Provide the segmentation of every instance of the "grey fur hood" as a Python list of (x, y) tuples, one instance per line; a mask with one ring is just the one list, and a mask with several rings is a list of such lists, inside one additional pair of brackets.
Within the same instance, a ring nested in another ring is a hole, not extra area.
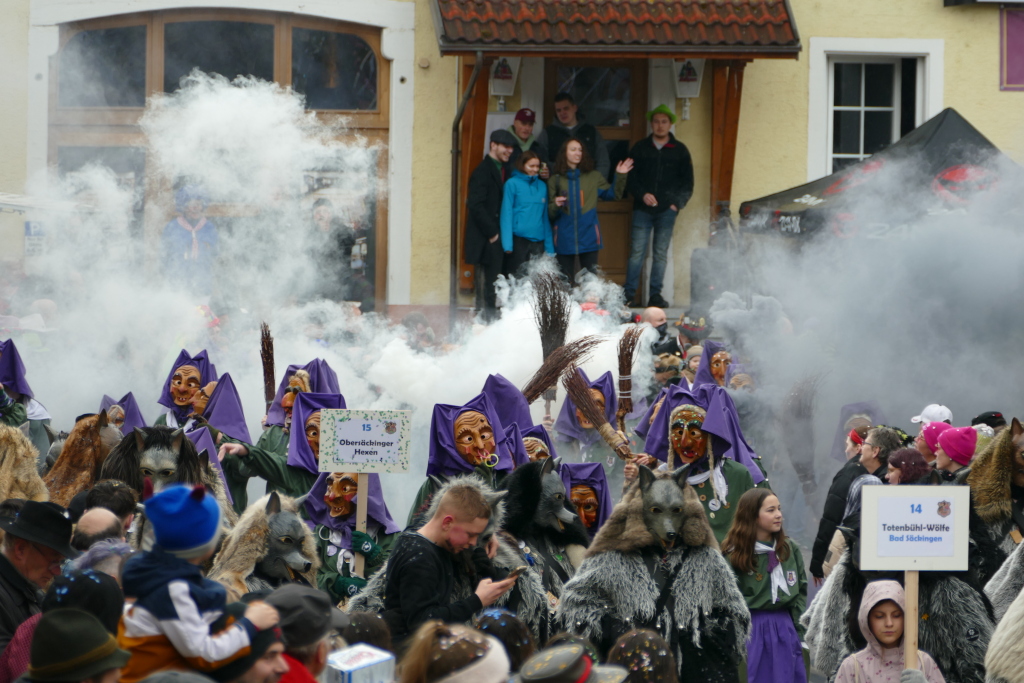
[[(504, 500), (507, 492), (494, 490), (475, 474), (466, 474), (451, 478), (434, 493), (429, 506), (421, 518), (422, 524), (430, 520), (436, 512), (444, 495), (454, 486), (469, 485), (479, 490), (491, 507), (492, 514), (487, 526), (481, 536), (485, 539), (490, 537), (504, 524), (506, 513), (506, 504)], [(421, 524), (413, 524), (417, 529)]]

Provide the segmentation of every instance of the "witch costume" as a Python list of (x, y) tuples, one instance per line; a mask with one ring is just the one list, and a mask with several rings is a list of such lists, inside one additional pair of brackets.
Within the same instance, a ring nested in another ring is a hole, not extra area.
[[(334, 602), (350, 599), (366, 584), (366, 580), (384, 565), (401, 530), (399, 526), (392, 518), (384, 500), (379, 475), (374, 473), (368, 475), (367, 526), (366, 533), (355, 530), (357, 498), (352, 500), (352, 513), (346, 516), (332, 517), (325, 499), (331, 474), (321, 473), (312, 487), (304, 505), (308, 517), (314, 528), (321, 566), (317, 576), (318, 588), (330, 594)], [(354, 575), (356, 553), (362, 554), (364, 558), (363, 578)]]
[(121, 408), (124, 413), (124, 421), (121, 427), (122, 434), (126, 435), (137, 428), (143, 428), (148, 426), (134, 397), (132, 392), (129, 392), (118, 401), (105, 394), (102, 398), (99, 412), (106, 412), (115, 405)]
[(603, 467), (598, 463), (574, 463), (562, 462), (560, 468), (560, 475), (565, 486), (567, 499), (571, 497), (571, 489), (575, 486), (587, 486), (594, 490), (598, 505), (595, 523), (587, 529), (589, 535), (592, 539), (611, 514), (613, 506), (608, 484)]
[(249, 455), (244, 457), (245, 463), (252, 472), (266, 480), (268, 492), (277, 491), (293, 498), (301, 497), (309, 491), (320, 475), (317, 458), (307, 440), (304, 427), (307, 420), (316, 412), (323, 409), (344, 409), (346, 405), (344, 397), (338, 394), (299, 393), (296, 399), (293, 410), (293, 427), (289, 432), (287, 446), (283, 451), (265, 448), (263, 437), (256, 445), (248, 446)]
[[(341, 394), (340, 390), (337, 375), (324, 359), (315, 359), (304, 365), (289, 365), (277, 390), (275, 396), (267, 414), (266, 425), (269, 431), (272, 426), (283, 430), (286, 426), (285, 411), (282, 405), (282, 400), (289, 387), (289, 382), (298, 369), (305, 371), (310, 379), (310, 393)], [(280, 440), (286, 442), (287, 436)]]
[[(229, 373), (223, 373), (211, 395), (202, 415), (195, 418), (188, 433), (190, 437), (193, 431), (208, 429), (211, 438), (216, 444), (219, 435), (222, 442), (249, 443), (251, 439), (246, 423), (239, 393)], [(240, 458), (226, 457), (223, 463), (219, 463), (216, 449), (211, 452), (211, 461), (217, 461), (217, 465), (225, 479), (226, 488), (236, 512), (241, 515), (248, 505), (247, 487), (248, 479), (256, 475)]]
[[(621, 489), (624, 479), (624, 462), (612, 451), (596, 428), (585, 428), (580, 425), (577, 415), (577, 406), (571, 397), (567, 395), (554, 425), (555, 440), (566, 445), (562, 455), (564, 461), (583, 462), (601, 462), (604, 468), (607, 479), (616, 492)], [(616, 414), (618, 407), (615, 379), (609, 370), (592, 382), (582, 369), (577, 369), (589, 388), (598, 390), (604, 398), (605, 404), (604, 416), (610, 425), (616, 425)], [(646, 401), (639, 400), (634, 403), (634, 411), (625, 417), (627, 421), (631, 421), (642, 415), (647, 409)]]
[(19, 427), (27, 421), (29, 425), (29, 439), (39, 452), (39, 463), (43, 464), (51, 443), (45, 428), (50, 425), (51, 417), (44, 406), (34, 398), (34, 394), (26, 379), (26, 369), (13, 340), (0, 341), (0, 386), (0, 423), (14, 427)]
[(530, 412), (530, 406), (522, 392), (504, 376), (497, 374), (488, 376), (481, 393), (487, 396), (495, 410), (503, 426), (507, 429), (512, 424), (517, 424), (521, 431), (534, 425)]
[(218, 377), (216, 368), (209, 358), (207, 351), (203, 350), (192, 357), (186, 350), (182, 349), (172, 366), (166, 380), (158, 403), (168, 409), (155, 420), (154, 426), (165, 426), (173, 428), (184, 427), (189, 428), (190, 415), (193, 409), (190, 403), (179, 405), (175, 404), (171, 390), (171, 386), (175, 373), (184, 366), (190, 366), (196, 369), (200, 374), (199, 387), (204, 387)]
[(691, 384), (691, 390), (695, 390), (699, 387), (705, 385), (710, 385), (719, 386), (718, 381), (714, 376), (712, 372), (711, 365), (715, 354), (722, 352), (727, 352), (725, 345), (706, 339), (702, 345), (703, 351), (694, 380)]
[[(691, 464), (687, 480), (694, 489), (708, 517), (712, 529), (720, 544), (728, 532), (740, 498), (744, 492), (758, 485), (767, 486), (767, 480), (760, 466), (758, 457), (743, 438), (733, 401), (726, 390), (714, 384), (704, 384), (689, 391), (676, 387), (669, 387), (663, 405), (652, 423), (645, 442), (645, 452), (667, 464), (670, 447), (670, 435), (673, 421), (679, 418), (680, 409), (686, 406), (694, 407), (705, 414), (698, 428), (710, 436), (707, 453)], [(674, 462), (673, 467), (683, 463)]]
[(244, 512), (244, 505), (240, 511), (233, 497), (232, 491), (229, 485), (229, 481), (225, 475), (222, 465), (217, 456), (218, 449), (210, 429), (204, 426), (189, 432), (186, 435), (193, 444), (200, 456), (201, 461), (208, 460), (218, 475), (223, 485), (227, 500), (238, 513)]
[[(513, 457), (501, 438), (505, 431), (497, 412), (485, 394), (479, 394), (463, 406), (435, 404), (431, 421), (429, 454), (425, 481), (418, 491), (408, 516), (408, 524), (412, 525), (415, 519), (429, 507), (432, 495), (452, 477), (475, 472), (488, 487), (497, 488), (514, 466)], [(462, 414), (468, 412), (478, 412), (486, 418), (493, 432), (497, 452), (490, 462), (474, 466), (456, 449), (455, 422)]]

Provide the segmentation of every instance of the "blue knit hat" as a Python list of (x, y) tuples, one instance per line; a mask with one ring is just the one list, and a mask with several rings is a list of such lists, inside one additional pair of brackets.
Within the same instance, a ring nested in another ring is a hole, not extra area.
[(221, 510), (218, 500), (201, 485), (193, 487), (179, 485), (163, 490), (144, 503), (146, 517), (152, 524), (157, 545), (181, 559), (193, 559), (202, 556), (216, 546), (220, 533)]

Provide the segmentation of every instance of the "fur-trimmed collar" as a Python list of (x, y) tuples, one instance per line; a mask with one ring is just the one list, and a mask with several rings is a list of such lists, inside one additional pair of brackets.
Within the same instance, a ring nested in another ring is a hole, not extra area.
[(541, 469), (544, 464), (542, 460), (520, 466), (506, 478), (503, 488), (509, 492), (504, 503), (506, 511), (505, 518), (501, 528), (519, 539), (546, 537), (559, 546), (577, 545), (587, 547), (590, 543), (590, 539), (585, 528), (578, 519), (574, 524), (566, 524), (564, 530), (559, 531), (551, 527), (537, 525), (534, 521), (534, 515), (540, 503), (541, 497)]
[(1009, 519), (1012, 515), (1011, 481), (1014, 469), (1014, 459), (1016, 448), (1013, 442), (1012, 428), (1007, 427), (991, 441), (981, 453), (973, 458), (971, 465), (971, 471), (967, 478), (967, 483), (971, 487), (972, 503), (979, 517), (988, 524), (996, 523)]
[[(634, 483), (613, 510), (608, 519), (598, 532), (588, 550), (585, 557), (591, 557), (598, 554), (611, 551), (627, 553), (639, 550), (646, 547), (660, 545), (648, 529), (643, 518), (643, 495), (639, 483)], [(684, 490), (686, 520), (683, 524), (680, 535), (683, 544), (689, 546), (700, 546), (704, 545), (718, 549), (719, 545), (715, 538), (702, 506), (695, 492), (688, 484)], [(659, 479), (667, 479), (672, 476), (666, 472), (657, 472), (655, 476)]]

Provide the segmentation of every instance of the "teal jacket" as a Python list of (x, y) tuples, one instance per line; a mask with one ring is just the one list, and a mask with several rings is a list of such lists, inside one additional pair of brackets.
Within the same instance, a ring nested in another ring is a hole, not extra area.
[(547, 183), (537, 176), (530, 176), (519, 171), (514, 171), (512, 177), (505, 183), (500, 218), (500, 232), (503, 251), (510, 253), (513, 249), (513, 235), (535, 242), (544, 242), (546, 253), (554, 253), (552, 233), (547, 207)]

